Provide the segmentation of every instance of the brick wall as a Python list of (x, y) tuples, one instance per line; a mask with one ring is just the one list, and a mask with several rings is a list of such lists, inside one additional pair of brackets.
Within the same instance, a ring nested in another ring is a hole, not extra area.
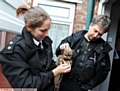
[(88, 1), (90, 0), (84, 0), (82, 4), (76, 4), (75, 15), (73, 28), (73, 32), (76, 32), (80, 30), (85, 29), (86, 21), (87, 14), (88, 6)]
[[(73, 28), (73, 32), (75, 32), (79, 31), (83, 29), (85, 29), (86, 21), (88, 9), (88, 4), (89, 0), (83, 0), (83, 3), (81, 4), (76, 4), (75, 15), (74, 21), (73, 25), (74, 23)], [(97, 15), (98, 10), (99, 0), (96, 0), (95, 3), (93, 15)]]

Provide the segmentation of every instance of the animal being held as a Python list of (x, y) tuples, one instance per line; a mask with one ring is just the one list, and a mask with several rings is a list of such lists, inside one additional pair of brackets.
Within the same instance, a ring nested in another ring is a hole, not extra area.
[(57, 66), (61, 64), (59, 63), (65, 63), (62, 61), (64, 61), (68, 64), (72, 65), (72, 57), (74, 50), (65, 50), (60, 53), (62, 54), (58, 56), (56, 63)]

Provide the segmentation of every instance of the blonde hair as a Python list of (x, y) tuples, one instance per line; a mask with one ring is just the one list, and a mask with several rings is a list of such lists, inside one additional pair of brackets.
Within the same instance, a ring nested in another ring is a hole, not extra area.
[(45, 20), (50, 19), (51, 20), (49, 15), (45, 10), (38, 6), (32, 7), (30, 8), (26, 5), (21, 5), (21, 7), (20, 5), (16, 11), (16, 16), (19, 17), (20, 15), (24, 15), (24, 18), (25, 24), (29, 24), (32, 28), (35, 28), (41, 26), (44, 22)]

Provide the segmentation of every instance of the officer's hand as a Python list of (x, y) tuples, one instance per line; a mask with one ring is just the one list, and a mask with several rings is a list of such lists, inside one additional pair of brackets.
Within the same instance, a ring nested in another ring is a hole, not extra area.
[(62, 63), (54, 69), (52, 71), (54, 75), (55, 76), (56, 76), (60, 74), (66, 73), (71, 71), (71, 65), (69, 64), (70, 65), (66, 64), (62, 64)]
[(60, 45), (60, 49), (63, 50), (71, 50), (71, 49), (68, 43), (63, 43), (65, 44)]

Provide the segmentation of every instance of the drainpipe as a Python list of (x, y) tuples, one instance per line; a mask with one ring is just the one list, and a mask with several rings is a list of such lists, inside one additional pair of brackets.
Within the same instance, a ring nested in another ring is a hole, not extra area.
[(88, 7), (87, 17), (86, 22), (86, 28), (84, 29), (88, 30), (89, 28), (89, 26), (91, 22), (93, 15), (94, 10), (94, 6), (95, 0), (89, 0)]

